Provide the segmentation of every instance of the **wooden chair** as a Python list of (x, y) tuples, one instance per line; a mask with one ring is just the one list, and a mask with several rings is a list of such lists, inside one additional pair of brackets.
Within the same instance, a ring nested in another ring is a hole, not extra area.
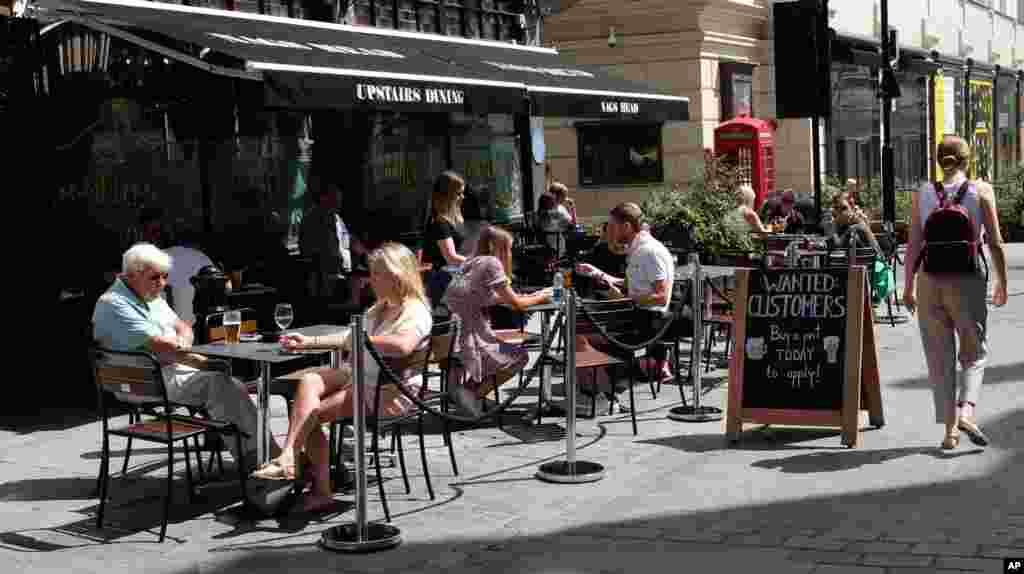
[[(101, 529), (109, 483), (110, 446), (109, 437), (113, 435), (166, 445), (168, 463), (162, 522), (159, 541), (164, 541), (173, 489), (174, 445), (180, 442), (185, 455), (187, 484), (190, 502), (194, 497), (188, 440), (210, 432), (234, 435), (238, 453), (242, 452), (242, 432), (234, 424), (211, 419), (174, 414), (176, 405), (169, 401), (161, 367), (155, 356), (147, 352), (120, 352), (93, 346), (90, 350), (90, 358), (97, 387), (102, 418), (102, 454), (100, 472), (99, 508), (97, 514), (97, 527)], [(149, 411), (150, 420), (143, 420), (142, 415), (129, 421), (126, 427), (111, 428), (106, 396), (108, 391), (123, 402), (137, 405), (143, 410)], [(247, 504), (244, 466), (238, 461), (237, 467), (243, 500)]]

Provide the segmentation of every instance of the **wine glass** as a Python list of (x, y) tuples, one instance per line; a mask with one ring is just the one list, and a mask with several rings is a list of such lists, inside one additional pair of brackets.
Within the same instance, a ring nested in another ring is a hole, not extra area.
[(292, 305), (288, 303), (280, 303), (275, 306), (274, 318), (275, 322), (279, 328), (282, 331), (288, 328), (292, 323), (294, 316)]

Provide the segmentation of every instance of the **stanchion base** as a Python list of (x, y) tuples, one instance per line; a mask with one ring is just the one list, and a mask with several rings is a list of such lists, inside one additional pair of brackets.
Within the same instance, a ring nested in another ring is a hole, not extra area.
[(554, 461), (542, 464), (535, 475), (538, 479), (548, 482), (571, 484), (593, 482), (603, 479), (605, 475), (605, 471), (603, 465), (597, 463), (577, 460), (574, 464), (567, 461)]
[(398, 528), (389, 524), (371, 523), (366, 524), (366, 539), (361, 541), (358, 540), (356, 523), (352, 522), (335, 526), (325, 531), (321, 537), (320, 544), (323, 548), (334, 551), (353, 553), (365, 553), (397, 547), (402, 541), (401, 532)]
[(906, 314), (895, 312), (891, 315), (885, 314), (876, 314), (873, 321), (877, 324), (900, 324), (908, 322), (911, 318)]
[(669, 410), (667, 417), (668, 419), (681, 422), (708, 422), (719, 421), (724, 417), (721, 409), (715, 407), (705, 406), (698, 407), (690, 406), (679, 406)]

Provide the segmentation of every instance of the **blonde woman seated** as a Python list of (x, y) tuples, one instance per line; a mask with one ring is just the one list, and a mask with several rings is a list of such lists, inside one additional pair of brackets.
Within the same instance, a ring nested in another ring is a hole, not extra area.
[[(494, 226), (484, 226), (481, 231), (475, 254), (462, 265), (462, 273), (450, 282), (443, 300), (461, 322), (457, 353), (462, 365), (458, 370), (453, 369), (448, 391), (455, 403), (473, 416), (480, 416), (479, 400), (519, 372), (528, 361), (528, 354), (521, 344), (507, 344), (500, 340), (492, 328), (487, 309), (501, 302), (521, 311), (533, 305), (549, 302), (551, 297), (550, 289), (530, 295), (518, 295), (510, 286), (513, 237), (507, 232)], [(464, 376), (464, 384), (456, 384)]]
[[(293, 480), (297, 477), (296, 467), (302, 450), (311, 462), (312, 488), (304, 503), (305, 511), (323, 510), (333, 502), (328, 470), (328, 443), (319, 425), (354, 413), (351, 383), (352, 374), (350, 362), (346, 361), (340, 369), (324, 368), (303, 376), (296, 391), (287, 438), (280, 455), (252, 473), (254, 477), (275, 480)], [(432, 317), (414, 254), (405, 246), (395, 243), (386, 243), (368, 255), (369, 281), (378, 301), (366, 312), (365, 328), (370, 341), (383, 356), (391, 358), (407, 357), (427, 347), (432, 326)], [(314, 337), (288, 333), (280, 339), (283, 348), (290, 350), (312, 347), (337, 347), (347, 352), (351, 350), (351, 339), (349, 335)], [(413, 404), (396, 387), (390, 385), (382, 389), (381, 402), (377, 411), (382, 416), (396, 416), (406, 413)], [(366, 367), (364, 405), (366, 413), (372, 413), (379, 367), (367, 351), (363, 359)], [(407, 389), (417, 393), (419, 385), (418, 365), (408, 364), (397, 367)]]
[(761, 218), (754, 209), (755, 195), (753, 188), (746, 183), (738, 187), (736, 191), (736, 207), (727, 213), (724, 219), (724, 224), (727, 228), (739, 234), (744, 235), (752, 231), (762, 233), (768, 233), (772, 230), (763, 224)]

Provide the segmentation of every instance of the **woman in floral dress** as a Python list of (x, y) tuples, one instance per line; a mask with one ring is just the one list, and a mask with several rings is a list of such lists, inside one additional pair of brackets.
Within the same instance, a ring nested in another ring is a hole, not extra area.
[(446, 290), (444, 301), (450, 310), (462, 322), (456, 352), (458, 367), (453, 366), (448, 391), (455, 403), (474, 416), (479, 416), (481, 399), (520, 371), (528, 361), (528, 353), (521, 344), (509, 344), (502, 341), (491, 327), (488, 308), (500, 304), (505, 304), (519, 311), (551, 300), (551, 293), (548, 289), (529, 295), (519, 295), (511, 287), (509, 275), (511, 270), (512, 238), (507, 231), (491, 226), (484, 226), (481, 231), (475, 254), (466, 260)]

